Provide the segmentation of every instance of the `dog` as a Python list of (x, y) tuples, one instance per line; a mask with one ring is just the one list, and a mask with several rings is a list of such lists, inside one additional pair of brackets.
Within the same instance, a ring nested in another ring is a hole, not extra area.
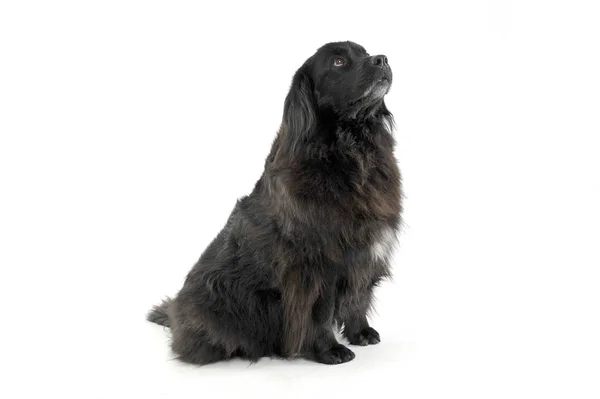
[(392, 72), (385, 55), (370, 56), (362, 46), (352, 42), (336, 42), (324, 45), (297, 70), (285, 101), (282, 122), (264, 166), (264, 171), (251, 193), (238, 200), (224, 227), (204, 251), (188, 275), (180, 292), (172, 299), (168, 298), (149, 312), (147, 320), (171, 328), (173, 351), (181, 361), (201, 365), (236, 357), (256, 361), (262, 357), (286, 358), (301, 357), (325, 364), (340, 364), (354, 359), (354, 353), (335, 338), (334, 331), (339, 328), (351, 345), (365, 345), (380, 343), (380, 334), (367, 323), (374, 288), (390, 274), (390, 259), (401, 223), (401, 176), (394, 153), (393, 117), (383, 101), (392, 84)]

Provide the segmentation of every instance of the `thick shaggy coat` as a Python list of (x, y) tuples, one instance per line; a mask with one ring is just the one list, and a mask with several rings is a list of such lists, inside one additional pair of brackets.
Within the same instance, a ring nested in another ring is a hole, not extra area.
[(224, 227), (204, 252), (187, 277), (183, 287), (175, 298), (167, 300), (149, 312), (148, 320), (170, 327), (172, 334), (172, 349), (181, 361), (204, 364), (238, 356), (254, 361), (265, 356), (289, 357), (302, 356), (322, 363), (335, 364), (353, 360), (354, 353), (335, 339), (334, 329), (340, 327), (351, 345), (378, 344), (380, 335), (368, 325), (367, 316), (371, 306), (373, 288), (390, 273), (389, 259), (401, 221), (401, 196), (400, 175), (394, 155), (393, 120), (384, 103), (384, 97), (391, 87), (392, 71), (384, 55), (370, 56), (363, 47), (352, 42), (326, 43), (296, 71), (285, 102), (282, 124), (266, 160), (264, 172), (249, 195), (239, 199)]

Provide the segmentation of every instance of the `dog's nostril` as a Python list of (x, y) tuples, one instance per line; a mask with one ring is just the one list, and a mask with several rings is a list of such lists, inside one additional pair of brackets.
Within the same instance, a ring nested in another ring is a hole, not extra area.
[(379, 55), (371, 57), (371, 62), (375, 65), (381, 67), (388, 65), (388, 61), (386, 56), (382, 55)]

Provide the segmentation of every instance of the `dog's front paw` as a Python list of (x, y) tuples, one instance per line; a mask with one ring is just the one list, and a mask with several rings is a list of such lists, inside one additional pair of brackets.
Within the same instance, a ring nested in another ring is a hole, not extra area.
[(335, 344), (333, 347), (323, 352), (315, 353), (314, 355), (315, 361), (326, 364), (337, 364), (344, 363), (350, 361), (354, 359), (355, 355), (352, 351), (343, 345), (339, 344)]
[(347, 335), (348, 341), (349, 339), (350, 344), (354, 345), (365, 346), (371, 344), (376, 344), (380, 342), (380, 337), (378, 332), (374, 328), (368, 327), (357, 333)]

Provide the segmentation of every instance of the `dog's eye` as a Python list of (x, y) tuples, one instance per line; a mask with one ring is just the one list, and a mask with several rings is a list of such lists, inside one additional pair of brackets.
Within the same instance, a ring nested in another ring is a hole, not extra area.
[(333, 65), (337, 67), (341, 67), (341, 66), (345, 65), (345, 60), (341, 58), (338, 57), (333, 60)]

